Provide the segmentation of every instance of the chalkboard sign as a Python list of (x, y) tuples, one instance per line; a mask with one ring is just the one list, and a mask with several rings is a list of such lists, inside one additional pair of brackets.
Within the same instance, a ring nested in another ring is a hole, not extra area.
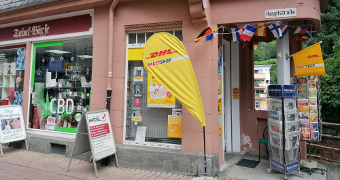
[(115, 159), (118, 168), (118, 161), (116, 153), (116, 148), (112, 130), (110, 118), (108, 110), (104, 110), (90, 111), (83, 114), (81, 119), (78, 124), (78, 128), (70, 159), (68, 169), (69, 170), (73, 155), (81, 154), (86, 152), (91, 151), (92, 155), (92, 158), (96, 175), (98, 177), (96, 162), (97, 161), (112, 155), (115, 155)]

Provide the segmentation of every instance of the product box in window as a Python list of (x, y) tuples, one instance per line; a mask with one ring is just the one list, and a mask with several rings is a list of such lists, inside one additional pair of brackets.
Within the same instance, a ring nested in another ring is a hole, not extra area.
[(10, 87), (9, 90), (9, 97), (8, 95), (9, 100), (14, 100), (14, 94), (15, 88), (14, 87)]
[(40, 126), (39, 119), (38, 106), (36, 106), (34, 107), (33, 120), (33, 124), (32, 122), (33, 126), (33, 129), (40, 129), (40, 128), (39, 124)]
[(1, 100), (1, 105), (8, 105), (9, 104), (9, 100)]

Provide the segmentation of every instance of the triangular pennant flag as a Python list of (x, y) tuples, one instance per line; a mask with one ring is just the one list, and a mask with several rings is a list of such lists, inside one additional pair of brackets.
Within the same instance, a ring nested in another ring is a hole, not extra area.
[(240, 39), (246, 41), (250, 41), (255, 32), (257, 28), (253, 26), (247, 24), (243, 33), (243, 34), (240, 35)]
[(305, 34), (308, 29), (310, 26), (311, 25), (301, 25), (303, 26), (299, 26), (295, 31), (294, 34), (299, 34), (297, 33), (301, 34)]
[(143, 60), (144, 68), (156, 78), (162, 85), (166, 89), (170, 92), (169, 96), (174, 95), (178, 101), (182, 103), (196, 119), (200, 122), (202, 126), (206, 125), (203, 105), (196, 78), (192, 66), (190, 59), (186, 50), (183, 44), (173, 35), (165, 32), (161, 32), (153, 35), (149, 38), (145, 44), (143, 51)]
[(311, 28), (308, 28), (305, 34), (305, 36), (310, 37), (308, 38), (312, 38), (315, 37), (316, 33), (316, 31), (312, 31)]
[(308, 39), (300, 37), (295, 37), (295, 39), (294, 37), (292, 41), (303, 42), (309, 41), (308, 40)]
[(258, 23), (260, 24), (255, 24), (255, 26), (257, 29), (255, 33), (255, 36), (261, 36), (266, 37), (266, 23)]
[(282, 36), (278, 39), (281, 39), (285, 36), (288, 31), (289, 33), (289, 29), (292, 28), (287, 25), (281, 25), (280, 30), (281, 28)]
[(271, 31), (273, 34), (275, 38), (279, 38), (283, 35), (282, 34), (280, 27), (280, 23), (279, 22), (275, 22), (275, 24), (272, 24), (267, 27), (271, 30)]

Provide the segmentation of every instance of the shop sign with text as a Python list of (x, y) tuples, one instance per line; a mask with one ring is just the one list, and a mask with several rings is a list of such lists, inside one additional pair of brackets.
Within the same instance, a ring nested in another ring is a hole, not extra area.
[(0, 41), (6, 41), (22, 39), (30, 38), (47, 36), (64, 34), (89, 31), (92, 26), (92, 18), (90, 14), (85, 14), (87, 15), (82, 15), (71, 17), (52, 20), (21, 25), (18, 26), (8, 27), (0, 29)]

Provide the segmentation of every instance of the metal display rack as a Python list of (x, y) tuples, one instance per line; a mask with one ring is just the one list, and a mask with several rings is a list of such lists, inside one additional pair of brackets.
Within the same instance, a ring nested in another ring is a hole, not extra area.
[(268, 121), (269, 135), (269, 144), (270, 154), (269, 152), (270, 168), (266, 171), (269, 173), (273, 170), (279, 171), (284, 174), (284, 179), (287, 179), (287, 175), (292, 173), (298, 170), (298, 176), (303, 177), (303, 174), (300, 173), (300, 165), (299, 142), (300, 138), (299, 125), (296, 101), (296, 86), (288, 85), (269, 85), (268, 88), (267, 101), (269, 109), (268, 108), (269, 117)]
[(300, 129), (300, 133), (301, 141), (307, 141), (308, 145), (308, 150), (309, 158), (305, 160), (300, 160), (301, 167), (306, 168), (308, 171), (309, 175), (311, 175), (313, 171), (320, 170), (323, 176), (326, 169), (320, 168), (318, 162), (311, 160), (311, 152), (310, 154), (311, 149), (310, 145), (311, 141), (316, 142), (321, 140), (322, 126), (321, 112), (321, 108), (320, 101), (321, 101), (320, 94), (321, 93), (320, 88), (320, 82), (318, 76), (304, 76), (297, 78), (297, 98), (299, 118)]

